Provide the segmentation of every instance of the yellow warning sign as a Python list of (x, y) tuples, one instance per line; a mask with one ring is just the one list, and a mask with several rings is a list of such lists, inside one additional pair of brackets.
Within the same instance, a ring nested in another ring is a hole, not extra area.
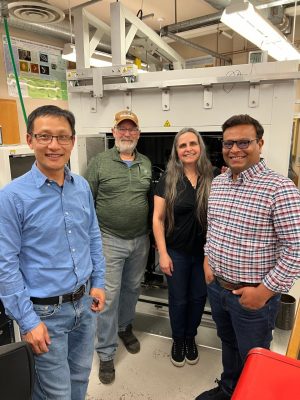
[(171, 125), (169, 121), (170, 120), (166, 120), (164, 124), (164, 127), (170, 127)]

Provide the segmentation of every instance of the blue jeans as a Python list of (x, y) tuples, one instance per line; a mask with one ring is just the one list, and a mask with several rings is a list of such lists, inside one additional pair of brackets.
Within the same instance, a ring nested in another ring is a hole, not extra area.
[(169, 299), (169, 314), (173, 338), (191, 338), (197, 336), (197, 329), (200, 324), (206, 301), (206, 292), (207, 294), (203, 268), (203, 255), (189, 255), (184, 252), (175, 250), (168, 248), (167, 251), (173, 262), (174, 271), (171, 276), (167, 276)]
[(50, 336), (51, 342), (49, 346), (49, 352), (44, 354), (35, 356), (36, 373), (33, 400), (84, 400), (86, 394), (93, 356), (95, 331), (96, 314), (90, 308), (93, 299), (89, 295), (84, 295), (79, 301), (64, 303), (60, 305), (34, 305), (34, 309), (41, 319), (46, 325)]
[(223, 372), (221, 376), (221, 384), (225, 392), (231, 395), (235, 387), (248, 352), (255, 347), (269, 348), (272, 340), (272, 331), (275, 326), (275, 321), (278, 310), (280, 295), (273, 296), (261, 309), (255, 310), (248, 310), (239, 303), (240, 296), (234, 295), (231, 291), (221, 288), (218, 282), (214, 281), (207, 286), (209, 300), (211, 307), (212, 315), (217, 327), (217, 332), (222, 342), (222, 354)]
[(113, 359), (115, 354), (118, 343), (118, 331), (124, 331), (128, 325), (133, 322), (135, 315), (135, 308), (140, 292), (140, 286), (145, 270), (149, 248), (149, 236), (145, 235), (132, 239), (125, 240), (106, 233), (102, 233), (102, 238), (103, 250), (106, 261), (105, 286), (106, 294), (106, 301), (104, 310), (98, 315), (97, 322), (97, 333), (98, 341), (96, 345), (96, 350), (101, 360), (106, 361)]

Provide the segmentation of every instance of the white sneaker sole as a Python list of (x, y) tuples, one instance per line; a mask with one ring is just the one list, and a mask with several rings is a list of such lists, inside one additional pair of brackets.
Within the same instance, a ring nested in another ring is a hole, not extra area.
[(197, 358), (193, 360), (189, 360), (188, 358), (185, 358), (186, 362), (191, 365), (193, 365), (197, 363), (198, 363), (199, 359), (199, 355)]
[(185, 360), (186, 362), (185, 358), (184, 360), (180, 362), (176, 361), (171, 357), (170, 359), (173, 365), (177, 367), (183, 367), (185, 364)]

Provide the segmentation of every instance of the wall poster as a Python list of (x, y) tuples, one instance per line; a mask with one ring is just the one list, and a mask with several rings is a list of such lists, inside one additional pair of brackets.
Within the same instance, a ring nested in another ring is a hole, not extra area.
[[(62, 59), (62, 49), (57, 47), (36, 43), (28, 40), (11, 37), (11, 42), (22, 93), (23, 97), (28, 97), (38, 99), (67, 100), (67, 90), (66, 75), (67, 61)], [(15, 78), (9, 52), (6, 35), (3, 35), (3, 43), (5, 64), (7, 77), (8, 91), (10, 96), (14, 97), (18, 96)]]

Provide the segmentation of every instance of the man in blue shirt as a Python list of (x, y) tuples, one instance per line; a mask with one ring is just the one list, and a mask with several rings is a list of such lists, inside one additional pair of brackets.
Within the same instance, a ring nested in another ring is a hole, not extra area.
[(105, 301), (104, 285), (105, 263), (102, 251), (101, 237), (95, 212), (93, 199), (88, 184), (85, 179), (72, 173), (65, 165), (68, 161), (75, 141), (75, 120), (72, 113), (55, 106), (50, 105), (40, 107), (29, 115), (27, 126), (27, 144), (34, 150), (36, 161), (29, 172), (13, 181), (0, 191), (0, 297), (9, 316), (18, 322), (23, 340), (27, 341), (35, 354), (36, 368), (36, 378), (33, 399), (64, 400), (84, 400), (87, 388), (93, 353), (96, 313), (103, 309)]

